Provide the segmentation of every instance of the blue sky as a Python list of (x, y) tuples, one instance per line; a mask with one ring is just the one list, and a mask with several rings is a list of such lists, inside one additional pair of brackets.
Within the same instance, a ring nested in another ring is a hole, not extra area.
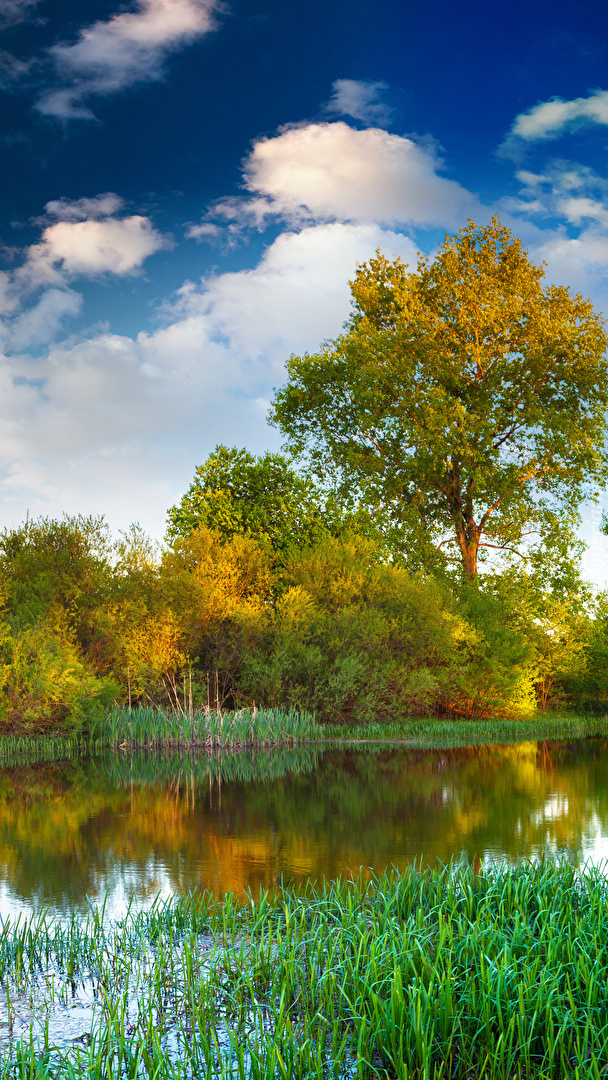
[[(524, 241), (535, 261), (546, 260), (548, 279), (570, 285), (608, 309), (608, 13), (600, 3), (410, 3), (394, 0), (310, 0), (304, 5), (267, 0), (0, 0), (0, 191), (0, 526), (17, 524), (26, 514), (104, 513), (115, 530), (135, 520), (160, 539), (167, 509), (185, 491), (196, 467), (219, 441), (257, 451), (279, 448), (281, 438), (264, 420), (273, 388), (282, 384), (285, 359), (337, 334), (349, 310), (348, 277), (376, 248), (414, 260), (417, 248), (428, 253), (470, 217), (481, 223), (496, 212)], [(599, 508), (585, 513), (586, 571), (599, 583), (606, 581), (607, 544), (597, 531)]]

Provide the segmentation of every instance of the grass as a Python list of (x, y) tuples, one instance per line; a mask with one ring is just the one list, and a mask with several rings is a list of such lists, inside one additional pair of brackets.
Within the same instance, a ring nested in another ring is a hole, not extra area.
[(608, 1064), (608, 963), (608, 881), (595, 870), (576, 871), (567, 865), (523, 865), (481, 872), (455, 867), (436, 872), (417, 870), (369, 882), (344, 880), (299, 894), (289, 891), (240, 906), (231, 898), (221, 904), (204, 895), (171, 901), (108, 926), (97, 910), (59, 925), (43, 915), (0, 928), (1, 1039), (0, 1073), (3, 1077), (77, 1080), (147, 1076), (159, 1079), (268, 1080), (345, 1078), (403, 1080), (604, 1080)]
[(504, 718), (475, 720), (452, 718), (448, 719), (426, 718), (405, 719), (391, 724), (370, 723), (359, 725), (323, 724), (323, 740), (335, 740), (347, 742), (363, 741), (402, 741), (415, 748), (451, 748), (466, 746), (564, 739), (577, 739), (595, 736), (608, 736), (608, 715), (580, 715), (564, 713), (541, 713), (526, 719), (508, 720)]
[(232, 712), (213, 711), (201, 709), (193, 712), (164, 712), (154, 708), (141, 707), (131, 710), (124, 708), (108, 712), (92, 733), (93, 740), (106, 746), (124, 749), (144, 748), (157, 750), (203, 748), (207, 750), (230, 749), (254, 746), (259, 747), (292, 746), (319, 738), (320, 730), (311, 713), (294, 709), (244, 709)]
[(608, 715), (579, 715), (571, 713), (544, 713), (522, 720), (493, 719), (475, 720), (451, 718), (406, 718), (392, 723), (340, 724), (318, 724), (312, 714), (295, 708), (242, 709), (235, 712), (199, 710), (190, 715), (186, 712), (168, 712), (152, 707), (117, 708), (105, 714), (86, 737), (42, 736), (0, 736), (0, 765), (10, 766), (26, 762), (40, 762), (66, 759), (101, 753), (105, 750), (150, 750), (170, 752), (289, 748), (324, 742), (356, 743), (361, 741), (402, 742), (415, 749), (446, 748), (542, 740), (577, 739), (608, 735)]

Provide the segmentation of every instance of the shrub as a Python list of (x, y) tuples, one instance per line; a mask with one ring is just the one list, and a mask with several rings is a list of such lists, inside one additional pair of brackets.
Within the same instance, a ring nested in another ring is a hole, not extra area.
[(5, 623), (0, 626), (0, 734), (34, 734), (72, 735), (80, 732), (113, 702), (117, 688), (111, 680), (98, 678), (90, 672), (61, 624), (54, 627), (46, 623), (14, 631)]

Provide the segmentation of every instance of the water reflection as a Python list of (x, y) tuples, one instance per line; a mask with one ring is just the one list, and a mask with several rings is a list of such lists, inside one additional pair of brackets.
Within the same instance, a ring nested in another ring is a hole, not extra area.
[(110, 910), (119, 911), (132, 897), (141, 905), (157, 895), (205, 888), (217, 893), (273, 888), (280, 879), (298, 883), (373, 866), (378, 872), (392, 865), (401, 867), (415, 859), (433, 863), (458, 858), (481, 862), (544, 856), (603, 860), (608, 853), (608, 741), (597, 739), (573, 743), (537, 743), (423, 752), (369, 745), (355, 750), (316, 748), (275, 754), (157, 758), (151, 755), (8, 768), (0, 771), (0, 913), (47, 904), (57, 912), (108, 896)]

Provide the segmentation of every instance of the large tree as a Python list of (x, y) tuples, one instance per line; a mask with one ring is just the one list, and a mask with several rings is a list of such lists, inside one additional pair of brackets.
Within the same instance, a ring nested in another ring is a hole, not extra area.
[(315, 354), (290, 358), (287, 385), (276, 393), (270, 418), (280, 427), (292, 452), (306, 455), (311, 465), (325, 474), (332, 471), (344, 490), (354, 491), (394, 536), (400, 535), (411, 552), (456, 551), (466, 579), (476, 578), (480, 548), (524, 552), (533, 534), (563, 542), (578, 519), (578, 506), (608, 477), (605, 412), (608, 402), (605, 322), (588, 301), (561, 286), (543, 286), (544, 268), (533, 264), (518, 240), (495, 217), (486, 228), (470, 223), (442, 245), (432, 261), (421, 255), (414, 273), (399, 259), (391, 261), (380, 254), (359, 268), (351, 285), (355, 309), (342, 334)]

